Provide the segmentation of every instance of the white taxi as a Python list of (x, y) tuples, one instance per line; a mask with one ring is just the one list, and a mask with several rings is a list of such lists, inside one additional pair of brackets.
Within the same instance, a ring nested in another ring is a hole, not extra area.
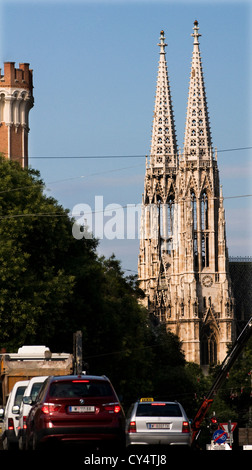
[(152, 398), (143, 398), (132, 404), (127, 414), (126, 425), (126, 445), (157, 445), (161, 444), (166, 445), (171, 445), (190, 446), (192, 437), (190, 423), (184, 410), (181, 404), (177, 402), (163, 401), (156, 401)]

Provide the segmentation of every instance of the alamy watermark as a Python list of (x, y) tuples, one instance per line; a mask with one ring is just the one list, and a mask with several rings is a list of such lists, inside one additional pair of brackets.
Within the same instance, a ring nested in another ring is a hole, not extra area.
[(72, 227), (72, 233), (74, 238), (78, 240), (84, 238), (89, 239), (93, 238), (110, 240), (119, 239), (157, 239), (160, 237), (165, 240), (173, 239), (173, 245), (178, 240), (179, 224), (179, 204), (174, 204), (172, 208), (165, 204), (128, 204), (124, 206), (117, 203), (110, 203), (104, 207), (104, 201), (103, 196), (95, 196), (94, 211), (89, 204), (81, 203), (75, 205), (72, 211), (72, 216), (75, 220)]
[(140, 237), (140, 228), (141, 204), (128, 204), (125, 206), (115, 203), (108, 204), (104, 208), (103, 196), (95, 196), (95, 207), (93, 211), (88, 204), (82, 203), (75, 205), (72, 211), (72, 217), (76, 219), (72, 228), (72, 233), (75, 239), (90, 238), (94, 237), (98, 239), (106, 239), (110, 240), (117, 239), (136, 239)]

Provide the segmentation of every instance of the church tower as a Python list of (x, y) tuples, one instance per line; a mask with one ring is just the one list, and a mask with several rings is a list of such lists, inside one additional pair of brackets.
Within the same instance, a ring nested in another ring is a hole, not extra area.
[(182, 342), (186, 360), (198, 363), (204, 366), (222, 361), (226, 355), (228, 346), (234, 340), (234, 305), (228, 268), (228, 257), (225, 228), (225, 216), (217, 162), (217, 153), (213, 153), (209, 118), (199, 44), (199, 22), (195, 21), (192, 35), (194, 39), (188, 99), (183, 154), (178, 154), (172, 105), (165, 53), (164, 32), (161, 31), (160, 44), (160, 53), (150, 156), (146, 163), (146, 172), (142, 208), (139, 262), (138, 266), (140, 286), (145, 293), (145, 305), (167, 328), (177, 335)]
[(15, 63), (7, 61), (4, 65), (4, 75), (2, 75), (0, 69), (0, 154), (4, 155), (7, 159), (18, 161), (22, 167), (28, 167), (28, 144), (29, 122), (29, 112), (33, 105), (33, 89), (32, 70), (29, 69), (29, 64), (25, 63), (19, 64), (19, 68), (15, 68)]

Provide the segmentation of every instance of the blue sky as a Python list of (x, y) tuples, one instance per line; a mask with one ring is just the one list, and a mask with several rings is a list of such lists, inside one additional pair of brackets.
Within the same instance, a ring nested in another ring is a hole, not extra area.
[[(251, 181), (251, 150), (221, 152), (221, 150), (242, 148), (252, 146), (251, 127), (251, 9), (248, 1), (183, 2), (179, 1), (84, 1), (1, 1), (1, 40), (0, 55), (2, 69), (4, 61), (29, 62), (34, 72), (34, 92), (35, 104), (30, 113), (29, 160), (31, 166), (39, 170), (46, 185), (47, 194), (53, 196), (66, 208), (72, 209), (77, 204), (86, 203), (95, 211), (95, 196), (104, 196), (104, 206), (111, 203), (123, 205), (140, 203), (144, 184), (145, 160), (142, 156), (149, 153), (159, 51), (157, 46), (160, 30), (164, 28), (167, 44), (167, 60), (179, 147), (183, 148), (183, 142), (192, 47), (191, 35), (194, 20), (198, 19), (201, 35), (200, 44), (211, 125), (213, 144), (219, 151), (218, 162), (225, 201), (229, 254), (235, 256), (252, 255), (250, 214), (252, 197), (233, 197), (252, 194)], [(122, 262), (122, 268), (136, 271), (139, 244), (137, 240), (102, 240), (98, 251), (108, 256), (113, 252)], [(119, 156), (122, 158), (81, 158), (89, 156)]]

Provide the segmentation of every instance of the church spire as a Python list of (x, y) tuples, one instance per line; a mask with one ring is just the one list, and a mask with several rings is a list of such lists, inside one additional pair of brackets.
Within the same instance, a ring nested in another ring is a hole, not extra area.
[(212, 146), (210, 126), (205, 89), (203, 72), (199, 44), (199, 37), (201, 36), (199, 33), (198, 21), (195, 20), (192, 37), (194, 38), (189, 89), (185, 132), (184, 147), (184, 151), (185, 157), (189, 159), (202, 158), (212, 158)]
[(160, 42), (158, 45), (160, 48), (160, 55), (156, 91), (153, 125), (152, 131), (151, 152), (150, 161), (152, 166), (159, 167), (175, 166), (177, 151), (177, 146), (173, 113), (169, 81), (167, 69), (166, 55), (165, 48), (167, 45), (165, 42), (164, 30), (160, 31)]

